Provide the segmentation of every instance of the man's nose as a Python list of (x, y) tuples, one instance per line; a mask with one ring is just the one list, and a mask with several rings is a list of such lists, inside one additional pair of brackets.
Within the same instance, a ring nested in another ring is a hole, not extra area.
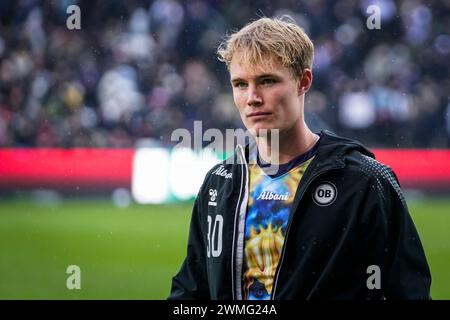
[(256, 87), (257, 86), (251, 85), (250, 84), (248, 88), (247, 105), (252, 106), (259, 106), (261, 105), (263, 101), (261, 96), (259, 92)]

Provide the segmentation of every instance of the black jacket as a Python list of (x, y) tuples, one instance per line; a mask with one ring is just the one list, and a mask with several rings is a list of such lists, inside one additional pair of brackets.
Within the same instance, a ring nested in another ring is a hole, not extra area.
[[(408, 210), (397, 179), (390, 168), (374, 160), (374, 155), (359, 143), (324, 131), (321, 135), (316, 156), (307, 169), (298, 187), (294, 200), (279, 264), (276, 271), (271, 299), (430, 299), (431, 276), (422, 245)], [(241, 299), (241, 289), (245, 218), (248, 196), (248, 173), (247, 162), (250, 145), (244, 148), (238, 146), (236, 154), (231, 158), (213, 167), (207, 174), (194, 204), (187, 249), (187, 255), (178, 274), (173, 279), (169, 299)], [(367, 282), (371, 282), (375, 271), (370, 266), (379, 266), (382, 287), (369, 289)]]

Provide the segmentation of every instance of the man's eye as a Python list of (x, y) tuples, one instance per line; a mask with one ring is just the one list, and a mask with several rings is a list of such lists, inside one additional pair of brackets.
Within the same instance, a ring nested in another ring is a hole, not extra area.
[(234, 84), (234, 87), (241, 89), (246, 88), (247, 84), (246, 86), (246, 83), (242, 82), (238, 82)]
[(264, 85), (270, 85), (275, 83), (275, 80), (270, 78), (265, 78), (267, 79), (264, 79), (260, 82)]

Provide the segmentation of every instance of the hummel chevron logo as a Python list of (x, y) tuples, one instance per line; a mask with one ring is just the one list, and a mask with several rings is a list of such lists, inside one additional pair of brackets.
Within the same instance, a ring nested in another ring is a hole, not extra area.
[(218, 195), (217, 189), (209, 189), (209, 193), (210, 201), (208, 203), (209, 206), (217, 206), (216, 197), (217, 199), (217, 193)]

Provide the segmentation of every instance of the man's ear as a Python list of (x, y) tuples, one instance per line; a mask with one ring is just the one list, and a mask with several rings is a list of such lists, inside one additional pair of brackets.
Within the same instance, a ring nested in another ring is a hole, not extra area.
[(311, 86), (313, 77), (311, 69), (307, 68), (305, 68), (302, 73), (299, 77), (298, 86), (298, 95), (300, 95), (304, 94), (308, 91)]

